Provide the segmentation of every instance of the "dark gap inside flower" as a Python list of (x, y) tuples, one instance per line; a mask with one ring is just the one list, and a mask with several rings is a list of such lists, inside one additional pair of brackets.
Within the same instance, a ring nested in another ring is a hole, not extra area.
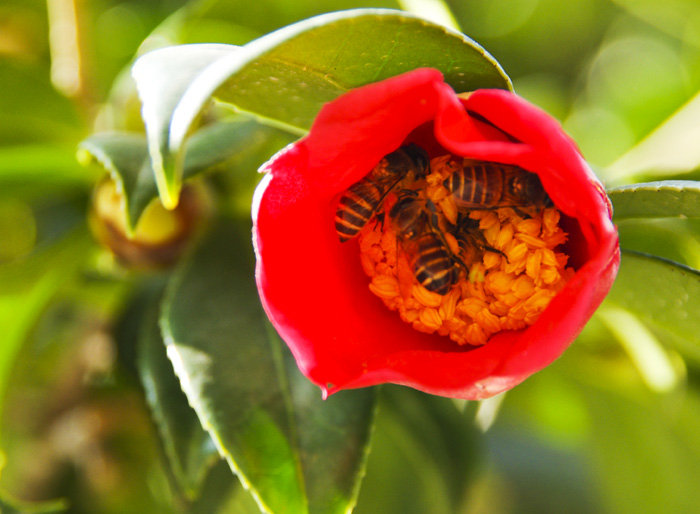
[(515, 143), (520, 143), (521, 141), (515, 137), (505, 131), (500, 127), (499, 127), (480, 114), (470, 110), (466, 110), (467, 114), (473, 119), (485, 124), (497, 130), (509, 141)]
[(575, 219), (562, 213), (559, 224), (563, 231), (568, 234), (567, 241), (560, 247), (557, 250), (562, 252), (569, 256), (569, 260), (568, 265), (576, 271), (591, 258), (588, 254), (588, 245), (586, 245), (584, 236), (578, 221)]
[[(344, 242), (358, 237), (361, 267), (370, 278), (369, 288), (386, 306), (417, 331), (445, 336), (466, 348), (484, 345), (491, 336), (503, 331), (524, 329), (533, 324), (574, 273), (564, 248), (569, 236), (560, 223), (562, 217), (545, 192), (537, 176), (521, 168), (490, 162), (471, 160), (449, 154), (433, 139), (431, 124), (426, 124), (413, 131), (407, 139), (410, 143), (389, 154), (364, 178), (352, 186), (340, 197), (335, 218), (338, 237)], [(580, 231), (576, 223), (565, 217), (578, 239)]]

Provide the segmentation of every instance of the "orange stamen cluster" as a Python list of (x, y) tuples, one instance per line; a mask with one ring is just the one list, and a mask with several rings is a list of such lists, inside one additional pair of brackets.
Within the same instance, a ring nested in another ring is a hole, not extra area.
[[(400, 317), (419, 331), (447, 336), (459, 344), (484, 345), (493, 334), (506, 330), (521, 330), (534, 323), (552, 299), (564, 286), (574, 273), (572, 268), (566, 267), (568, 256), (556, 249), (566, 242), (567, 235), (559, 226), (560, 212), (554, 207), (539, 209), (527, 206), (517, 209), (507, 208), (461, 211), (462, 215), (477, 221), (486, 247), (499, 252), (460, 245), (451, 233), (444, 233), (445, 242), (467, 267), (468, 272), (460, 267), (459, 279), (444, 296), (422, 287), (415, 277), (412, 264), (415, 258), (400, 242), (388, 216), (394, 198), (387, 198), (384, 206), (385, 220), (368, 223), (359, 236), (361, 262), (364, 270), (371, 279), (369, 289), (382, 300), (389, 309), (397, 311)], [(431, 200), (435, 205), (441, 218), (453, 223), (461, 212), (443, 182), (454, 169), (449, 155), (431, 160), (431, 172), (425, 181), (404, 185), (416, 189), (422, 197)]]

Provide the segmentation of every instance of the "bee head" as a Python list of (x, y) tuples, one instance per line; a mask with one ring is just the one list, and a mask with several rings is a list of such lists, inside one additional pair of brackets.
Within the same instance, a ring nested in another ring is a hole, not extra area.
[(552, 202), (545, 191), (539, 178), (535, 173), (527, 172), (516, 174), (512, 179), (511, 190), (515, 196), (525, 204), (532, 204), (540, 206), (551, 206)]
[(413, 191), (409, 190), (404, 190), (400, 195), (399, 199), (390, 210), (389, 215), (393, 222), (396, 229), (400, 236), (409, 239), (413, 237), (423, 224), (425, 216), (420, 203)]

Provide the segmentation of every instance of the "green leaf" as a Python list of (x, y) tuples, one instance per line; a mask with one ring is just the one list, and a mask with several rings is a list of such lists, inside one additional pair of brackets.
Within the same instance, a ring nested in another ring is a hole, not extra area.
[(380, 401), (372, 451), (369, 458), (365, 483), (359, 497), (356, 514), (385, 513), (427, 512), (433, 514), (451, 514), (457, 512), (466, 512), (463, 505), (472, 480), (483, 461), (479, 438), (472, 416), (460, 411), (452, 400), (430, 395), (401, 386), (386, 385), (381, 388)]
[(5, 493), (2, 493), (2, 497), (0, 497), (0, 512), (3, 514), (60, 514), (68, 511), (68, 504), (65, 500), (59, 499), (51, 501), (33, 502), (21, 502), (13, 499), (9, 499)]
[(169, 285), (162, 311), (161, 324), (168, 353), (190, 403), (222, 453), (264, 509), (277, 513), (321, 513), (346, 512), (353, 505), (364, 463), (373, 416), (374, 394), (372, 389), (341, 392), (322, 402), (319, 389), (299, 375), (286, 348), (272, 332), (259, 303), (254, 282), (254, 261), (251, 248), (249, 223), (229, 223), (215, 228), (188, 262), (177, 271)]
[(143, 136), (133, 133), (108, 132), (94, 134), (80, 143), (79, 148), (78, 159), (87, 166), (93, 159), (97, 162), (106, 170), (117, 185), (117, 189), (123, 193), (126, 206), (127, 227), (132, 235), (138, 219), (145, 209), (150, 199), (150, 191), (155, 190), (155, 181), (148, 157), (146, 142)]
[(700, 425), (700, 402), (696, 394), (689, 391), (685, 400), (669, 401), (660, 401), (656, 398), (647, 398), (641, 401), (633, 401), (618, 392), (591, 389), (586, 396), (591, 418), (594, 422), (591, 433), (593, 439), (590, 449), (591, 466), (596, 470), (594, 476), (599, 486), (604, 503), (603, 512), (692, 512), (697, 509), (697, 477), (700, 472), (700, 454), (697, 436)]
[(486, 436), (494, 460), (486, 469), (495, 469), (502, 476), (493, 481), (495, 501), (489, 505), (488, 512), (530, 512), (613, 513), (642, 512), (646, 513), (693, 512), (697, 501), (697, 477), (700, 470), (700, 448), (697, 443), (700, 426), (700, 403), (696, 389), (683, 389), (664, 394), (653, 393), (635, 378), (631, 365), (615, 347), (600, 341), (601, 346), (594, 350), (585, 344), (575, 344), (557, 361), (508, 393), (498, 420)]
[[(249, 493), (245, 491), (225, 460), (219, 459), (209, 473), (201, 487), (201, 491), (196, 500), (191, 503), (187, 512), (191, 514), (211, 514), (230, 513), (242, 514), (246, 512), (259, 513), (257, 506)], [(247, 502), (246, 506), (251, 506), (247, 510), (231, 507), (232, 503), (239, 497)]]
[(58, 189), (85, 189), (94, 182), (94, 177), (75, 162), (74, 146), (70, 147), (52, 144), (36, 144), (5, 147), (0, 147), (0, 197), (9, 196), (17, 197), (20, 190), (23, 197), (32, 196), (39, 196), (49, 191), (55, 194)]
[(412, 13), (431, 21), (437, 24), (449, 27), (455, 30), (459, 30), (460, 28), (449, 6), (445, 0), (398, 0), (398, 4), (402, 10)]
[(700, 94), (698, 94), (682, 107), (642, 141), (621, 157), (606, 170), (606, 176), (617, 182), (626, 180), (643, 174), (647, 175), (651, 173), (659, 177), (688, 172), (700, 167), (700, 146), (697, 142), (700, 138), (700, 125), (697, 121), (700, 117)]
[(165, 344), (162, 340), (158, 323), (159, 310), (155, 301), (144, 315), (137, 345), (137, 366), (142, 385), (146, 394), (146, 399), (159, 432), (165, 454), (179, 489), (190, 502), (198, 498), (205, 478), (212, 467), (219, 459), (216, 449), (209, 435), (201, 426), (195, 413), (189, 405), (171, 364), (167, 357)]
[(82, 230), (71, 234), (55, 245), (48, 248), (21, 261), (0, 267), (0, 344), (0, 411), (2, 411), (9, 376), (16, 356), (36, 320), (60, 288), (71, 280), (84, 261), (92, 242), (87, 233)]
[(174, 208), (178, 202), (181, 176), (182, 172), (183, 146), (184, 141), (178, 141), (174, 146), (171, 140), (171, 120), (185, 91), (201, 72), (214, 62), (224, 56), (236, 51), (236, 47), (231, 45), (204, 44), (200, 45), (183, 45), (172, 49), (156, 50), (156, 55), (165, 51), (170, 59), (141, 59), (134, 65), (133, 74), (142, 104), (142, 116), (146, 125), (148, 146), (159, 194), (164, 205), (168, 208)]
[[(95, 134), (80, 143), (80, 160), (86, 163), (92, 159), (97, 161), (121, 187), (124, 192), (127, 209), (127, 226), (132, 233), (147, 205), (158, 196), (154, 172), (149, 159), (146, 141), (142, 135), (129, 133), (112, 132)], [(210, 171), (224, 166), (231, 161), (255, 151), (267, 142), (275, 130), (248, 119), (237, 118), (207, 126), (197, 131), (187, 142), (187, 152), (184, 164), (183, 178), (187, 179), (205, 171)]]
[(692, 181), (681, 181), (676, 180), (634, 184), (614, 188), (607, 191), (610, 198), (613, 203), (615, 220), (630, 218), (687, 217), (700, 217), (700, 182)]
[(510, 88), (510, 82), (496, 61), (484, 50), (463, 34), (406, 13), (378, 10), (358, 10), (324, 15), (293, 25), (247, 44), (239, 55), (218, 62), (211, 66), (227, 79), (217, 86), (215, 97), (237, 107), (283, 124), (300, 133), (308, 130), (322, 105), (350, 89), (398, 75), (416, 68), (429, 66), (443, 71), (447, 82), (458, 92), (470, 91), (480, 88)]
[(654, 219), (637, 218), (616, 220), (620, 239), (620, 245), (623, 249), (657, 256), (698, 269), (700, 268), (700, 243), (697, 239), (700, 230), (687, 220), (680, 218), (658, 218)]
[(700, 341), (697, 336), (700, 332), (700, 271), (654, 256), (625, 251), (617, 278), (606, 301), (633, 313), (650, 327), (664, 331), (674, 336), (671, 340), (682, 354), (700, 360)]
[[(68, 98), (57, 91), (50, 81), (48, 71), (44, 60), (8, 58), (9, 54), (4, 54), (0, 62), (0, 83), (3, 87), (3, 93), (0, 97), (0, 140), (4, 145), (9, 144), (21, 145), (52, 141), (57, 142), (72, 143), (84, 133), (84, 123), (75, 106)], [(7, 31), (7, 26), (3, 26), (3, 33), (12, 38)]]
[(607, 304), (596, 312), (597, 317), (602, 321), (611, 333), (624, 349), (637, 369), (641, 377), (649, 388), (653, 391), (664, 393), (674, 390), (683, 379), (685, 368), (676, 366), (659, 340), (637, 317), (626, 310)]
[(188, 45), (157, 50), (141, 57), (133, 67), (133, 75), (138, 85), (143, 104), (150, 149), (161, 195), (165, 204), (176, 198), (181, 178), (182, 149), (186, 138), (199, 114), (212, 96), (297, 134), (305, 134), (323, 104), (351, 89), (421, 67), (431, 66), (442, 71), (447, 82), (459, 93), (480, 88), (511, 88), (510, 81), (496, 61), (474, 41), (453, 30), (402, 12), (376, 9), (357, 9), (321, 15), (286, 27), (240, 47), (220, 45)]

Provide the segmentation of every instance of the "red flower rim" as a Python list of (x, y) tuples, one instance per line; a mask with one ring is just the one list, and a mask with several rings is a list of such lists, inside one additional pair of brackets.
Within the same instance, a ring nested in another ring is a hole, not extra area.
[[(611, 207), (602, 187), (572, 142), (554, 119), (508, 90), (478, 90), (464, 98), (458, 97), (436, 69), (420, 69), (351, 91), (324, 106), (307, 136), (286, 148), (263, 166), (267, 173), (256, 191), (253, 210), (257, 287), (270, 320), (290, 348), (301, 371), (327, 393), (388, 382), (409, 386), (432, 394), (469, 399), (485, 398), (511, 388), (556, 359), (573, 341), (611, 287), (620, 262), (617, 232), (611, 221)], [(368, 279), (361, 269), (357, 242), (339, 243), (333, 221), (339, 194), (370, 171), (382, 157), (407, 142), (418, 143), (433, 157), (445, 153), (515, 165), (537, 173), (554, 204), (558, 207), (570, 239), (566, 249), (577, 272), (532, 326), (524, 330), (498, 333), (482, 347), (460, 347), (445, 337), (419, 333), (386, 308), (368, 289)]]

